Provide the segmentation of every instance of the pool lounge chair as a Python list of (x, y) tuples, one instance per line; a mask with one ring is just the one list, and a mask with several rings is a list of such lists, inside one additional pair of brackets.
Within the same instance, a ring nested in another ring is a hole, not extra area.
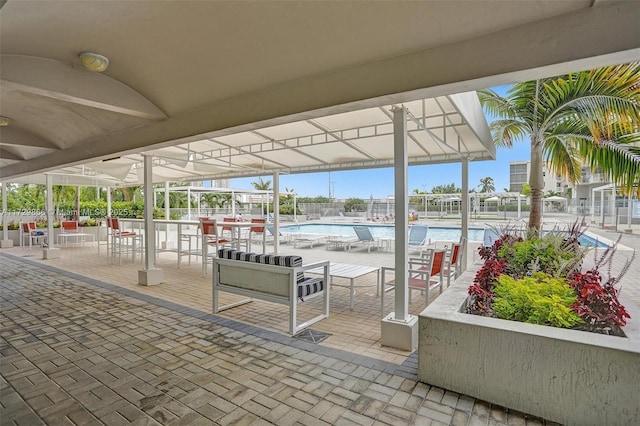
[(409, 227), (408, 242), (408, 249), (411, 250), (418, 251), (421, 257), (423, 252), (429, 248), (430, 241), (427, 237), (428, 229), (428, 225), (413, 225)]
[(293, 235), (293, 245), (295, 249), (300, 245), (309, 245), (313, 249), (314, 244), (318, 244), (322, 242), (325, 238), (325, 236), (320, 234), (299, 233)]
[(353, 228), (355, 232), (357, 237), (357, 241), (356, 241), (350, 245), (359, 245), (363, 246), (367, 248), (369, 254), (372, 248), (379, 248), (379, 244), (378, 240), (373, 237), (370, 230), (367, 226), (354, 226)]
[(498, 231), (494, 228), (485, 228), (484, 230), (483, 241), (483, 246), (486, 247), (492, 247), (496, 240), (500, 238)]
[(358, 239), (357, 237), (341, 235), (330, 235), (327, 237), (326, 250), (335, 249), (342, 249), (347, 252), (351, 247), (351, 245), (357, 243)]

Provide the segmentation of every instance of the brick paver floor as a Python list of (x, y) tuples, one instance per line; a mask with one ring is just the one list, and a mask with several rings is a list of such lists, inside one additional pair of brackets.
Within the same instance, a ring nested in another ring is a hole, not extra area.
[(542, 420), (417, 382), (415, 354), (398, 364), (311, 343), (200, 311), (93, 279), (62, 273), (54, 268), (11, 255), (0, 254), (0, 425), (73, 424), (221, 424), (334, 425), (415, 424), (435, 425), (544, 424)]

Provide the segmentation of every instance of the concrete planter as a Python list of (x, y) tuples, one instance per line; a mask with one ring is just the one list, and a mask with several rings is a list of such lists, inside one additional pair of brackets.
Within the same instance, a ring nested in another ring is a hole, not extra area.
[(569, 425), (609, 425), (636, 424), (640, 418), (640, 313), (634, 304), (620, 298), (632, 317), (623, 329), (628, 337), (617, 337), (470, 315), (460, 312), (468, 296), (467, 291), (476, 271), (466, 273), (421, 313), (419, 319), (418, 375), (420, 381), (446, 389), (469, 395), (512, 409)]

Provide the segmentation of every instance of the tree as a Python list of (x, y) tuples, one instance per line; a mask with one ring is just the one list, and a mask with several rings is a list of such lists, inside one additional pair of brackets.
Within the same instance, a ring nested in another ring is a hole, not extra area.
[(271, 180), (269, 180), (263, 181), (262, 177), (258, 177), (258, 181), (251, 182), (251, 183), (256, 190), (262, 190), (266, 191), (267, 190), (271, 190)]
[(526, 196), (530, 196), (531, 194), (531, 189), (529, 185), (530, 184), (524, 183), (520, 192), (522, 195)]
[(366, 203), (363, 199), (353, 197), (355, 198), (349, 198), (345, 200), (344, 204), (344, 208), (346, 212), (352, 211), (361, 212), (366, 211)]
[(639, 142), (640, 109), (638, 105), (640, 93), (640, 64), (635, 63), (608, 67), (515, 84), (504, 98), (489, 88), (478, 92), (481, 103), (487, 112), (500, 118), (490, 124), (493, 140), (497, 146), (510, 147), (516, 142), (528, 137), (531, 145), (531, 169), (529, 183), (531, 190), (531, 211), (528, 226), (539, 232), (541, 223), (544, 181), (543, 168), (545, 160), (553, 172), (575, 182), (579, 181), (581, 164), (586, 164), (593, 168), (598, 167), (608, 178), (624, 188), (630, 189), (640, 180), (640, 148), (633, 145)]
[(479, 192), (484, 193), (490, 192), (494, 192), (495, 188), (494, 181), (492, 177), (486, 177), (480, 179), (480, 184), (478, 185), (479, 189)]
[(450, 183), (452, 184), (442, 185), (438, 185), (434, 187), (433, 187), (431, 192), (434, 194), (448, 194), (461, 193), (462, 189), (458, 187), (456, 187), (455, 183)]

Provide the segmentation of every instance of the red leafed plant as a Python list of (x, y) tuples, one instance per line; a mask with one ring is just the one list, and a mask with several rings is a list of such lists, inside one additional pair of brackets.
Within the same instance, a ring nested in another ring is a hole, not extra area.
[[(503, 231), (493, 245), (479, 248), (479, 255), (484, 261), (483, 266), (477, 272), (472, 285), (468, 288), (469, 298), (464, 312), (485, 316), (494, 316), (493, 306), (495, 295), (494, 287), (500, 275), (505, 274), (517, 279), (532, 275), (539, 271), (564, 279), (576, 292), (577, 302), (570, 307), (585, 322), (572, 328), (624, 337), (621, 327), (625, 325), (630, 316), (618, 299), (619, 290), (615, 286), (628, 270), (636, 254), (628, 259), (617, 276), (612, 276), (612, 260), (617, 248), (617, 241), (600, 255), (597, 246), (594, 250), (594, 266), (585, 272), (579, 270), (586, 252), (579, 246), (578, 237), (582, 233), (581, 226), (577, 221), (567, 232), (558, 234), (549, 233), (545, 236), (528, 235), (526, 239), (522, 237), (524, 233), (508, 229)], [(603, 279), (601, 274), (603, 270), (607, 270), (607, 278)]]
[(477, 315), (487, 315), (491, 313), (494, 294), (493, 291), (494, 284), (499, 276), (506, 270), (507, 266), (506, 262), (495, 259), (487, 259), (474, 278), (474, 284), (469, 287), (468, 293), (473, 296), (468, 307), (468, 312)]
[(492, 311), (492, 304), (494, 295), (493, 290), (494, 284), (499, 276), (507, 270), (507, 263), (497, 258), (498, 251), (502, 246), (506, 239), (512, 239), (511, 235), (503, 235), (489, 247), (481, 247), (479, 250), (480, 257), (485, 261), (483, 265), (477, 273), (474, 279), (474, 283), (469, 287), (468, 292), (471, 296), (471, 301), (467, 308), (468, 312), (477, 315), (490, 315)]
[(614, 286), (627, 271), (635, 255), (625, 263), (621, 273), (616, 277), (610, 276), (603, 285), (599, 269), (603, 265), (608, 264), (611, 270), (611, 259), (616, 249), (615, 245), (606, 250), (602, 256), (597, 260), (594, 267), (584, 273), (577, 271), (572, 272), (569, 276), (570, 286), (574, 288), (578, 295), (578, 301), (573, 307), (581, 318), (585, 321), (585, 328), (594, 332), (623, 336), (624, 334), (620, 328), (626, 324), (626, 319), (631, 317), (618, 299), (618, 291)]

